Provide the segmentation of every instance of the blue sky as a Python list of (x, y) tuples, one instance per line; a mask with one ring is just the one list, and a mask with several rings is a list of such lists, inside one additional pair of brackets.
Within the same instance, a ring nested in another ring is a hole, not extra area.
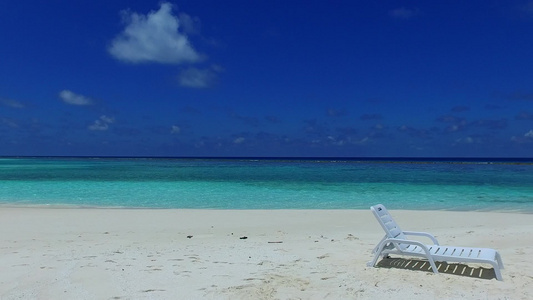
[(156, 1), (89, 0), (69, 1), (3, 0), (0, 7), (0, 155), (177, 156), (400, 156), (533, 157), (533, 1), (348, 1), (208, 0)]

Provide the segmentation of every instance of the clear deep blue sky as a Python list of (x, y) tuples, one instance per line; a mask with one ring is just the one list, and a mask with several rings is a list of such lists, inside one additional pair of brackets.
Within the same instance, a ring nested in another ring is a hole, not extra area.
[(533, 0), (491, 1), (395, 1), (197, 0), (158, 1), (88, 0), (70, 1), (2, 0), (0, 7), (0, 155), (180, 156), (402, 156), (533, 157)]

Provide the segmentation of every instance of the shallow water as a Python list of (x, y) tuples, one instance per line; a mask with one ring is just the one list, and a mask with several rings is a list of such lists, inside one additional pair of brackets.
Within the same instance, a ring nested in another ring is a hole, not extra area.
[(533, 160), (420, 160), (296, 159), (178, 159), (154, 158), (2, 158), (0, 162), (0, 205), (61, 205), (81, 207), (190, 208), (231, 209), (365, 209), (377, 203), (382, 203), (393, 209), (476, 210), (533, 212)]

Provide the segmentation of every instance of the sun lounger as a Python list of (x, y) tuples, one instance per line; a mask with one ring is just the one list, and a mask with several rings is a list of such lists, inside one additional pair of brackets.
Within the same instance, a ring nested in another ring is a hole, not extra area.
[[(407, 256), (423, 257), (427, 259), (434, 273), (439, 273), (435, 261), (444, 262), (473, 263), (485, 263), (493, 266), (497, 280), (503, 280), (501, 274), (500, 269), (504, 268), (500, 255), (496, 250), (485, 248), (477, 248), (446, 246), (441, 246), (433, 235), (423, 232), (402, 231), (383, 205), (379, 204), (371, 207), (371, 210), (386, 233), (378, 245), (373, 249), (374, 257), (372, 261), (367, 264), (374, 268), (380, 255), (386, 257), (390, 254), (402, 255)], [(428, 245), (415, 240), (410, 240), (406, 237), (410, 235), (413, 236), (423, 236), (429, 238), (433, 243)]]

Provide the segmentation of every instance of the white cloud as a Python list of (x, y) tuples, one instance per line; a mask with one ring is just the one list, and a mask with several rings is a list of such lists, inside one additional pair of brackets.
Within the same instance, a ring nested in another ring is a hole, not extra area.
[(179, 126), (173, 125), (171, 129), (171, 134), (179, 134), (181, 132), (181, 128)]
[[(202, 60), (203, 58), (192, 46), (187, 36), (183, 33), (179, 31), (180, 27), (180, 19), (172, 14), (172, 4), (163, 2), (158, 11), (151, 11), (146, 15), (139, 14), (128, 11), (123, 11), (123, 18), (126, 24), (124, 31), (113, 40), (111, 45), (108, 50), (114, 57), (120, 60), (133, 63), (154, 62), (169, 64), (194, 63)], [(189, 16), (185, 17), (185, 29), (190, 30), (191, 20)]]
[(3, 123), (7, 126), (13, 128), (19, 128), (19, 125), (15, 122), (9, 119), (5, 118), (0, 118), (0, 119), (2, 122)]
[(18, 101), (9, 99), (0, 99), (0, 104), (1, 104), (8, 107), (20, 109), (25, 108), (25, 105)]
[(183, 70), (179, 75), (178, 80), (180, 85), (185, 87), (198, 88), (206, 88), (210, 87), (216, 83), (218, 75), (216, 73), (220, 71), (220, 67), (214, 66), (208, 69), (201, 69), (193, 67)]
[(93, 124), (89, 126), (88, 127), (89, 130), (98, 131), (104, 131), (109, 129), (109, 124), (114, 123), (115, 119), (113, 117), (109, 117), (105, 115), (101, 115), (99, 119), (95, 120)]
[(233, 142), (236, 144), (240, 144), (244, 142), (245, 140), (245, 138), (243, 137), (237, 137), (239, 138), (235, 138)]
[(103, 122), (108, 123), (109, 123), (109, 124), (114, 122), (116, 120), (112, 117), (109, 117), (105, 115), (102, 115), (100, 118)]
[(187, 14), (183, 13), (180, 13), (178, 19), (179, 17), (180, 25), (184, 32), (190, 35), (195, 35), (200, 34), (200, 29), (201, 25), (200, 24), (200, 20), (196, 17), (192, 17)]
[(369, 137), (364, 137), (364, 138), (357, 140), (351, 140), (351, 142), (358, 145), (362, 145), (366, 144), (370, 141)]
[(59, 93), (59, 96), (65, 103), (73, 105), (81, 105), (79, 106), (87, 105), (91, 105), (93, 104), (93, 100), (85, 96), (77, 94), (69, 90), (64, 90)]
[(468, 137), (456, 139), (455, 143), (458, 144), (471, 144), (479, 142), (479, 141), (469, 136)]
[(417, 9), (408, 9), (404, 7), (400, 7), (402, 8), (399, 8), (389, 11), (389, 15), (394, 18), (406, 20), (411, 18), (419, 14), (419, 10)]
[(531, 129), (522, 136), (513, 136), (511, 137), (511, 141), (521, 144), (528, 144), (532, 142), (533, 142), (533, 129)]

